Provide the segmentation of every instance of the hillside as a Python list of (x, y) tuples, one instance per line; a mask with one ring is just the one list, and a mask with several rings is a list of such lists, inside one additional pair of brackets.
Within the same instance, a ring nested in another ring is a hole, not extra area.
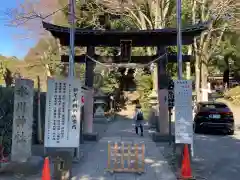
[(17, 59), (19, 58), (13, 57), (8, 57), (1, 55), (0, 56), (0, 84), (5, 84), (5, 83), (3, 75), (7, 68), (8, 69), (12, 72), (12, 75), (14, 75), (18, 73), (19, 73), (23, 76), (24, 76), (28, 73), (27, 72), (25, 68), (26, 65), (24, 61), (22, 60)]

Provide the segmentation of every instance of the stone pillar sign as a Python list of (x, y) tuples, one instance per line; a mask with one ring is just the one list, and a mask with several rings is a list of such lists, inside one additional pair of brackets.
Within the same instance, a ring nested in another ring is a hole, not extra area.
[(26, 79), (17, 79), (15, 82), (14, 103), (14, 108), (13, 127), (12, 138), (11, 159), (12, 161), (21, 162), (25, 162), (31, 157), (32, 135), (33, 113), (33, 93), (34, 83), (32, 80)]

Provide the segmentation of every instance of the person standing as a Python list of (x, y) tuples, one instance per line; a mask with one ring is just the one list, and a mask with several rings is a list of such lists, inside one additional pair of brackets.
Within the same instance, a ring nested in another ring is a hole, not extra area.
[(136, 105), (135, 113), (133, 118), (135, 121), (135, 130), (136, 134), (138, 134), (138, 130), (140, 127), (141, 135), (142, 137), (143, 135), (143, 128), (144, 118), (143, 113), (141, 109), (141, 105), (139, 104)]

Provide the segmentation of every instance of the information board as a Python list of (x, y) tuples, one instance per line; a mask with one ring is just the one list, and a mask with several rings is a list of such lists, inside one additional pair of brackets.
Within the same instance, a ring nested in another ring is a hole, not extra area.
[(192, 118), (193, 120), (192, 113), (192, 81), (190, 80), (175, 80), (174, 83), (174, 87), (175, 107), (175, 142), (178, 143), (188, 144), (192, 144), (193, 140), (193, 123)]
[(79, 147), (80, 127), (80, 122), (81, 114), (80, 116), (81, 98), (82, 96), (81, 91), (81, 81), (73, 79), (57, 80), (53, 79), (48, 79), (48, 88), (46, 100), (46, 104), (45, 127), (45, 134), (44, 147)]

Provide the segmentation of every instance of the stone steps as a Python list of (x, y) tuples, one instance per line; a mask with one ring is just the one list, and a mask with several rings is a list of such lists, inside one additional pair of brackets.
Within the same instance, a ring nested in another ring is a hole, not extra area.
[(121, 116), (126, 116), (124, 117), (128, 118), (132, 119), (135, 109), (135, 105), (129, 104), (127, 104), (126, 107), (126, 109), (122, 109), (118, 114)]

